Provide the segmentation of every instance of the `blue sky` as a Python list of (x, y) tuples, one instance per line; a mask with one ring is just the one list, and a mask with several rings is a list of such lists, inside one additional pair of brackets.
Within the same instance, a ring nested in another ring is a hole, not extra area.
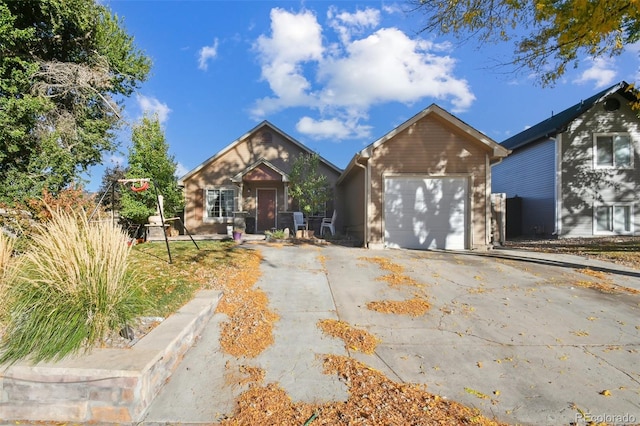
[[(421, 32), (420, 13), (406, 14), (407, 3), (378, 1), (161, 1), (101, 0), (123, 20), (126, 31), (134, 37), (136, 46), (151, 58), (153, 67), (148, 80), (125, 103), (124, 118), (132, 125), (145, 113), (159, 114), (170, 149), (181, 176), (266, 119), (342, 169), (358, 151), (434, 102), (470, 125), (499, 142), (609, 86), (621, 80), (638, 81), (640, 46), (629, 46), (620, 57), (595, 60), (583, 58), (578, 69), (572, 69), (552, 88), (542, 88), (528, 72), (516, 74), (496, 65), (510, 61), (512, 44), (478, 45), (472, 40), (462, 43), (453, 38)], [(125, 127), (120, 134), (121, 152), (105, 156), (102, 166), (94, 167), (87, 177), (89, 190), (98, 190), (105, 167), (125, 163), (131, 128)]]

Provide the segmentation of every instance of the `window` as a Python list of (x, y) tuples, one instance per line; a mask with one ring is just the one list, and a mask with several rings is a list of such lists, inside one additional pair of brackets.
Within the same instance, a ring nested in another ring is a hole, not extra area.
[(629, 134), (599, 134), (595, 136), (595, 166), (601, 168), (627, 168), (631, 167), (632, 157), (632, 153), (631, 140)]
[(235, 191), (232, 189), (208, 189), (206, 192), (206, 217), (216, 219), (233, 217)]
[(612, 233), (615, 234), (625, 234), (632, 233), (632, 209), (631, 205), (601, 205), (595, 207), (595, 233), (602, 234)]

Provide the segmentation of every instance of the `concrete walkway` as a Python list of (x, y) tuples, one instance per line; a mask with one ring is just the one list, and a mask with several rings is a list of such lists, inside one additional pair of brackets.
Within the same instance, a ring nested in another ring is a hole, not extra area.
[[(323, 336), (315, 325), (319, 319), (337, 318), (375, 334), (382, 342), (373, 355), (350, 354), (368, 365), (382, 371), (392, 380), (426, 384), (429, 391), (479, 409), (487, 416), (515, 424), (547, 425), (586, 424), (583, 414), (615, 424), (640, 423), (640, 295), (621, 291), (622, 287), (640, 289), (640, 272), (605, 262), (594, 262), (578, 256), (544, 254), (511, 250), (496, 250), (489, 252), (429, 252), (398, 250), (375, 251), (333, 246), (273, 246), (258, 244), (247, 247), (263, 251), (262, 275), (257, 285), (268, 294), (271, 308), (281, 316), (274, 330), (275, 344), (254, 359), (236, 359), (221, 353), (217, 342), (222, 315), (216, 315), (152, 405), (144, 424), (196, 424), (216, 422), (233, 412), (233, 401), (244, 389), (233, 374), (241, 364), (262, 367), (268, 372), (264, 382), (278, 382), (294, 400), (319, 402), (346, 399), (345, 387), (333, 377), (324, 375), (317, 354), (347, 354), (341, 341)], [(409, 299), (417, 294), (427, 298), (433, 307), (426, 315), (417, 318), (373, 312), (365, 307), (369, 301)], [(377, 278), (387, 274), (372, 259), (379, 256), (404, 267), (404, 273), (418, 282), (419, 286), (391, 286)], [(616, 293), (604, 293), (584, 286), (586, 282), (606, 283), (619, 287)], [(588, 266), (606, 274), (596, 278), (579, 270)]]

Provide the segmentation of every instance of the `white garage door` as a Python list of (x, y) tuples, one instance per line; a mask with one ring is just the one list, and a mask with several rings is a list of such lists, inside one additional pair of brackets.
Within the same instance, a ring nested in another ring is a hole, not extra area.
[(394, 177), (385, 179), (384, 217), (385, 233), (385, 246), (393, 248), (436, 249), (466, 249), (467, 233), (467, 177), (440, 177), (436, 178), (416, 177)]

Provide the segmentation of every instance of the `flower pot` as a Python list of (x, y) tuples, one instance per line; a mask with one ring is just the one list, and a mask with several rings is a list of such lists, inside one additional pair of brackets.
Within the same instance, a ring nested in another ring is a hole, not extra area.
[(234, 241), (239, 242), (243, 241), (242, 240), (242, 232), (234, 231), (233, 232), (233, 237)]

